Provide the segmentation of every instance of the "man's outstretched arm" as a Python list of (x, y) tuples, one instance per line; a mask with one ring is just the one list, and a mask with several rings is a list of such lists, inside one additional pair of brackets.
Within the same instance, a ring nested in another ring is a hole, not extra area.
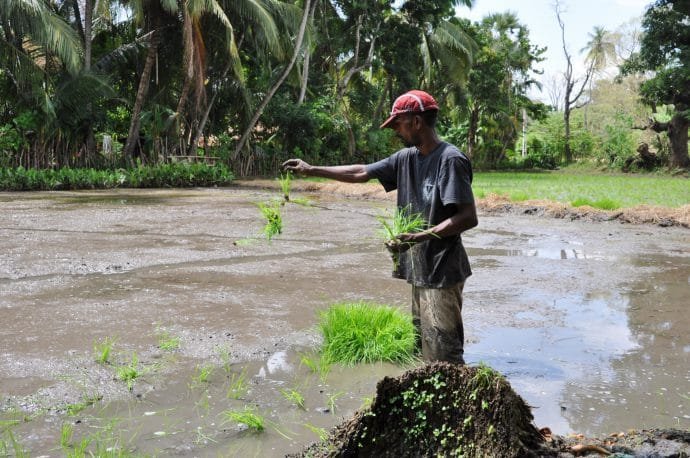
[(353, 183), (360, 183), (368, 181), (370, 177), (366, 171), (365, 166), (360, 164), (337, 166), (313, 166), (300, 159), (292, 159), (285, 161), (282, 165), (283, 169), (289, 171), (308, 176), (312, 176), (333, 179), (339, 181)]

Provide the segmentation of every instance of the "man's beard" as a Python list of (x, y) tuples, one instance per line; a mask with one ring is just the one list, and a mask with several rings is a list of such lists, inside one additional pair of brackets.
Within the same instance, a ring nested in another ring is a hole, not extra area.
[(417, 145), (417, 143), (415, 143), (414, 139), (406, 139), (400, 135), (396, 135), (405, 147), (409, 148)]

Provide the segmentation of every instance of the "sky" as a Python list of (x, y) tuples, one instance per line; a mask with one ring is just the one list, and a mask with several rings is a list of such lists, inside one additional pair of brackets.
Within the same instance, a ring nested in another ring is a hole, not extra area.
[[(511, 11), (517, 15), (519, 21), (529, 28), (531, 43), (548, 47), (544, 54), (545, 60), (536, 67), (544, 70), (544, 76), (535, 78), (543, 82), (553, 75), (562, 74), (565, 69), (565, 60), (561, 38), (561, 32), (556, 18), (553, 0), (476, 0), (473, 8), (460, 7), (455, 11), (458, 16), (478, 21), (490, 13)], [(614, 31), (624, 24), (633, 20), (638, 23), (651, 0), (561, 0), (563, 11), (562, 17), (565, 25), (565, 39), (568, 50), (571, 55), (576, 74), (584, 68), (581, 62), (585, 56), (579, 52), (589, 42), (589, 35), (596, 26), (601, 26), (610, 31)], [(548, 96), (535, 90), (530, 95), (548, 103)]]

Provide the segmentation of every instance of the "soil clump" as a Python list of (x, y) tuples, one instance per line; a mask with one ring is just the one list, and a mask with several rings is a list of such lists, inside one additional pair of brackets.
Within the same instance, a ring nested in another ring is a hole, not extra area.
[(540, 451), (549, 452), (544, 448), (545, 439), (532, 422), (533, 418), (529, 406), (514, 392), (505, 378), (487, 366), (471, 367), (442, 362), (435, 362), (407, 372), (396, 378), (386, 377), (377, 383), (376, 396), (370, 408), (356, 412), (351, 419), (334, 428), (326, 441), (312, 445), (297, 456), (304, 457), (410, 457), (453, 456), (476, 457), (541, 457)]
[(370, 407), (358, 411), (349, 419), (332, 429), (327, 439), (310, 445), (300, 453), (287, 455), (288, 458), (381, 457), (453, 457), (478, 458), (483, 457), (518, 458), (542, 457), (563, 458), (606, 456), (620, 458), (644, 457), (653, 458), (690, 457), (690, 431), (663, 429), (621, 432), (598, 438), (591, 438), (576, 434), (565, 436), (552, 435), (549, 428), (536, 429), (530, 408), (502, 375), (487, 366), (471, 367), (442, 362), (435, 362), (406, 372), (396, 378), (384, 377), (377, 385), (375, 398)]

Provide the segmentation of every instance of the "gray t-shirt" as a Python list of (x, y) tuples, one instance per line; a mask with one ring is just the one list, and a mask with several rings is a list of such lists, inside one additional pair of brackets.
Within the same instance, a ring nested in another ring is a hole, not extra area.
[[(408, 208), (411, 212), (421, 214), (431, 228), (451, 216), (456, 212), (453, 204), (466, 204), (475, 202), (471, 188), (472, 178), (472, 170), (470, 160), (456, 147), (444, 141), (437, 148), (425, 157), (415, 147), (402, 149), (385, 159), (366, 166), (366, 171), (370, 176), (378, 179), (387, 192), (398, 189), (397, 204), (399, 208)], [(396, 277), (405, 279), (413, 285), (429, 288), (444, 288), (452, 286), (464, 280), (471, 275), (469, 261), (460, 235), (441, 238), (435, 238), (415, 245), (409, 250), (401, 254), (397, 271), (392, 274)]]

